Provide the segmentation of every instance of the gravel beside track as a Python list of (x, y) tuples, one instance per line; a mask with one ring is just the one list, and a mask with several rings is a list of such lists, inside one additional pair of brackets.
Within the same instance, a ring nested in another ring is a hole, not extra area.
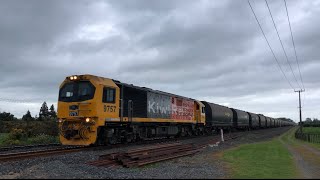
[[(119, 151), (119, 150), (123, 151), (137, 147), (141, 147), (144, 145), (132, 145), (127, 147), (115, 148), (103, 150), (88, 150), (75, 153), (70, 153), (63, 155), (50, 156), (11, 162), (0, 163), (0, 178), (18, 178), (22, 179), (29, 178), (45, 178), (58, 179), (62, 178), (73, 179), (78, 179), (97, 178), (101, 179), (120, 178), (124, 179), (129, 178), (141, 179), (150, 178), (167, 178), (171, 179), (178, 178), (195, 178), (199, 179), (206, 178), (226, 178), (227, 170), (224, 166), (223, 162), (219, 160), (219, 156), (223, 150), (245, 143), (252, 143), (270, 139), (287, 131), (291, 127), (282, 127), (246, 132), (236, 132), (241, 136), (239, 137), (222, 143), (217, 146), (209, 145), (201, 152), (194, 155), (175, 159), (149, 165), (139, 168), (125, 168), (117, 166), (107, 168), (88, 165), (85, 163), (92, 161), (97, 160), (100, 155)], [(215, 136), (208, 136), (206, 137), (202, 137), (183, 140), (179, 140), (179, 142), (186, 143), (201, 143), (217, 137)]]

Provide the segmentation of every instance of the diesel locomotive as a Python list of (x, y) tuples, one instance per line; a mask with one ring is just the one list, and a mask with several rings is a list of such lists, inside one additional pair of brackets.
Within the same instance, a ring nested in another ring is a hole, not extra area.
[(216, 132), (220, 129), (232, 130), (233, 129), (252, 129), (278, 127), (292, 125), (292, 123), (282, 121), (262, 115), (223, 106), (205, 101), (201, 101), (189, 98), (144, 87), (140, 87), (124, 83), (116, 80), (86, 74), (68, 76), (62, 83), (59, 90), (58, 109), (60, 140), (63, 145), (90, 145), (113, 144), (124, 142), (132, 142), (150, 139), (209, 134)]

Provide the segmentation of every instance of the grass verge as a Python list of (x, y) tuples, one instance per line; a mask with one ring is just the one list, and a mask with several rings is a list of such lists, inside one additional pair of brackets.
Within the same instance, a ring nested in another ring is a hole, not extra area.
[(274, 139), (269, 141), (251, 144), (242, 145), (236, 148), (231, 149), (224, 152), (223, 158), (231, 168), (231, 178), (251, 178), (259, 179), (266, 178), (270, 179), (283, 178), (294, 178), (298, 177), (298, 172), (295, 165), (293, 158), (288, 150), (281, 143), (278, 139)]
[(302, 130), (303, 133), (316, 134), (320, 134), (320, 127), (303, 127)]
[(289, 131), (280, 137), (282, 140), (291, 145), (296, 147), (302, 145), (300, 144), (304, 144), (320, 150), (320, 144), (318, 143), (312, 143), (298, 139), (295, 138), (295, 133), (299, 128), (300, 127), (296, 127), (289, 130)]

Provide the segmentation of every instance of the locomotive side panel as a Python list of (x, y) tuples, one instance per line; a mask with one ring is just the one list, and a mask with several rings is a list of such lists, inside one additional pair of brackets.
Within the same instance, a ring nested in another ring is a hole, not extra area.
[[(132, 103), (132, 106), (133, 112), (132, 116), (138, 118), (136, 117), (143, 118), (147, 118), (147, 92), (143, 90), (132, 87), (121, 85), (117, 84), (120, 88), (120, 95), (121, 93), (120, 99), (122, 99), (123, 107), (123, 117), (128, 117), (129, 115), (129, 105), (130, 107), (129, 101), (133, 102)], [(119, 116), (120, 118), (122, 111), (121, 113), (121, 109), (119, 112)]]
[(148, 92), (147, 95), (147, 110), (148, 118), (156, 118), (169, 119), (171, 118), (172, 110), (171, 97), (166, 95), (158, 94), (150, 92)]
[(156, 93), (152, 92), (148, 92), (148, 105), (147, 109), (148, 113), (148, 118), (160, 118), (165, 119), (182, 120), (186, 120), (190, 121), (194, 120), (194, 101), (181, 98), (173, 97), (169, 97), (171, 96)]
[(187, 120), (192, 121), (194, 118), (194, 101), (173, 97), (171, 98), (172, 106), (172, 111), (171, 118), (174, 119), (183, 120)]

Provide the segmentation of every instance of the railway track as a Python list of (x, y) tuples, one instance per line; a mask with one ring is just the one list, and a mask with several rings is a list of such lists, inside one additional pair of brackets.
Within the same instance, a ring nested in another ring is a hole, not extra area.
[(32, 145), (18, 146), (2, 147), (0, 148), (0, 152), (10, 151), (13, 150), (28, 149), (42, 147), (50, 147), (61, 146), (61, 144), (59, 143), (53, 143), (51, 144), (44, 144)]
[[(119, 148), (138, 145), (166, 143), (175, 142), (179, 140), (190, 139), (198, 137), (196, 136), (193, 136), (189, 137), (185, 137), (177, 139), (178, 138), (166, 139), (155, 139), (138, 142), (134, 143), (124, 144), (120, 144), (101, 146), (90, 147), (82, 146), (72, 146), (64, 147), (59, 144), (42, 144), (38, 145), (18, 146), (0, 148), (0, 162), (4, 162), (8, 161), (19, 160), (30, 158), (47, 156), (63, 154), (66, 153), (77, 152), (85, 150), (103, 150), (115, 148)], [(42, 147), (49, 147), (50, 149), (34, 150), (28, 151), (24, 151), (26, 150), (34, 148), (39, 148)], [(8, 150), (9, 151), (14, 151), (17, 150), (21, 150), (21, 152), (7, 153)], [(55, 147), (56, 146), (60, 146), (60, 147), (52, 149), (51, 147)]]
[[(124, 144), (120, 144), (101, 146), (90, 147), (82, 146), (72, 146), (64, 147), (60, 145), (62, 144), (42, 144), (38, 145), (18, 146), (0, 148), (0, 162), (4, 162), (8, 161), (19, 160), (30, 158), (48, 156), (53, 155), (57, 155), (66, 153), (77, 152), (85, 150), (103, 150), (115, 148), (119, 148), (138, 145), (153, 144), (166, 143), (175, 142), (179, 140), (182, 140), (195, 138), (198, 136), (193, 136), (189, 137), (166, 139), (152, 139), (144, 141), (133, 143)], [(42, 147), (49, 147), (50, 149), (34, 150), (28, 151), (24, 151), (26, 150), (34, 148), (39, 148)], [(16, 151), (14, 150), (19, 150), (22, 152), (7, 153), (8, 150), (9, 151)], [(52, 149), (51, 147), (55, 147), (56, 146), (60, 146), (60, 147)]]
[(3, 162), (15, 160), (20, 160), (28, 158), (39, 157), (45, 156), (62, 154), (67, 153), (80, 151), (90, 148), (90, 147), (77, 146), (75, 147), (67, 147), (51, 149), (42, 150), (30, 151), (20, 152), (16, 153), (12, 153), (0, 154), (0, 162)]
[[(39, 145), (19, 146), (0, 148), (0, 152), (3, 152), (13, 150), (18, 150), (16, 149), (23, 150), (32, 148), (45, 147), (50, 147), (61, 146), (53, 149), (47, 149), (26, 151), (10, 153), (0, 153), (0, 162), (4, 162), (8, 161), (19, 160), (30, 158), (39, 157), (49, 156), (81, 151), (86, 150), (103, 150), (115, 148), (121, 148), (131, 146), (140, 145), (144, 145), (151, 146), (159, 148), (160, 147), (165, 147), (169, 144), (181, 144), (175, 147), (172, 146), (168, 152), (172, 154), (178, 150), (182, 152), (186, 151), (189, 148), (191, 151), (183, 154), (179, 154), (173, 157), (178, 157), (192, 154), (193, 153), (198, 152), (198, 149), (207, 145), (208, 144), (213, 144), (219, 141), (220, 136), (212, 136), (213, 140), (203, 143), (200, 142), (195, 144), (189, 145), (182, 145), (178, 140), (187, 140), (197, 138), (199, 138), (199, 136), (194, 136), (180, 138), (164, 139), (156, 139), (126, 144), (120, 144), (104, 146), (89, 147), (81, 146), (72, 146), (64, 147), (59, 144), (43, 144)], [(147, 150), (142, 148), (141, 152), (149, 153), (145, 151)], [(105, 161), (106, 160), (105, 158), (110, 159), (108, 155), (103, 157)], [(162, 157), (163, 160), (167, 160), (169, 158)], [(161, 155), (161, 153), (157, 153), (157, 155)], [(139, 162), (140, 166), (142, 162)], [(130, 167), (133, 165), (127, 165)], [(201, 137), (207, 137), (205, 136), (200, 136)], [(146, 163), (151, 163), (149, 162), (143, 162)], [(153, 159), (151, 162), (152, 163)]]

